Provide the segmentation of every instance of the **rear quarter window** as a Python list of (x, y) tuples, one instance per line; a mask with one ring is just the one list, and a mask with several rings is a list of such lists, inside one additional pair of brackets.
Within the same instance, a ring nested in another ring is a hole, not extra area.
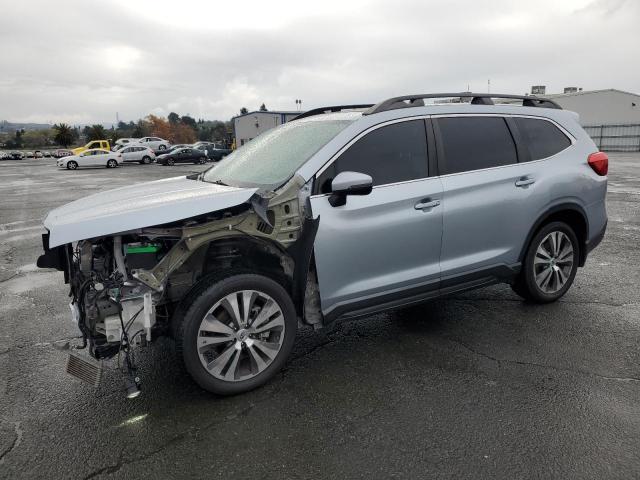
[(530, 153), (531, 160), (537, 160), (546, 158), (556, 154), (571, 146), (571, 140), (554, 124), (546, 120), (540, 119), (516, 117), (515, 122), (524, 142)]

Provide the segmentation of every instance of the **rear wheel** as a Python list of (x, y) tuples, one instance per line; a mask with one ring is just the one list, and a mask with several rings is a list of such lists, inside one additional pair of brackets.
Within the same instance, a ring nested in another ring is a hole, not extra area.
[(113, 159), (109, 159), (107, 162), (107, 168), (116, 168), (118, 165), (117, 161)]
[(66, 168), (70, 170), (74, 170), (78, 168), (78, 166), (77, 162), (73, 161), (68, 161), (70, 162), (67, 162)]
[(562, 297), (571, 286), (576, 275), (579, 259), (579, 245), (577, 237), (571, 227), (563, 222), (552, 222), (539, 230), (530, 243), (519, 278), (513, 286), (513, 290), (525, 299), (539, 303), (547, 303), (555, 301)]
[(242, 274), (204, 284), (191, 295), (186, 313), (176, 332), (176, 348), (183, 358), (186, 369), (196, 382), (204, 389), (217, 394), (228, 395), (244, 392), (262, 385), (275, 375), (283, 366), (292, 348), (295, 338), (297, 322), (294, 306), (289, 296), (282, 286), (267, 277), (251, 274)]
[(197, 162), (197, 164), (205, 164), (207, 160), (206, 157), (200, 157)]

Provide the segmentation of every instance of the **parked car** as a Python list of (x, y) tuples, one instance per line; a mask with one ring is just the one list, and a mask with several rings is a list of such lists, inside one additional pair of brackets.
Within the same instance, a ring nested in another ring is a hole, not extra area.
[(12, 159), (12, 157), (10, 153), (8, 152), (0, 152), (0, 160), (8, 160)]
[(178, 149), (183, 148), (193, 148), (195, 147), (191, 144), (177, 144), (175, 145), (171, 145), (168, 149), (163, 152), (163, 154), (166, 154)]
[(168, 153), (157, 156), (157, 163), (164, 165), (173, 165), (176, 163), (188, 163), (203, 164), (207, 162), (207, 157), (205, 152), (194, 148), (187, 147), (185, 148), (181, 148), (175, 149)]
[(32, 151), (24, 151), (23, 154), (24, 158), (34, 158), (34, 152)]
[(110, 144), (109, 140), (93, 140), (85, 145), (85, 146), (72, 149), (72, 154), (77, 155), (87, 150), (94, 149), (110, 150)]
[(60, 158), (74, 154), (70, 150), (64, 149), (58, 149), (53, 152), (53, 156), (56, 158)]
[(220, 160), (232, 152), (232, 150), (223, 147), (222, 144), (210, 143), (204, 143), (196, 146), (196, 148), (207, 153), (208, 158), (214, 161), (218, 161)]
[(131, 143), (139, 144), (145, 146), (149, 148), (155, 152), (164, 152), (170, 147), (170, 143), (167, 141), (157, 137), (143, 137)]
[(68, 156), (58, 159), (56, 163), (58, 167), (74, 170), (80, 167), (95, 167), (100, 166), (108, 168), (114, 168), (123, 163), (123, 159), (122, 154), (104, 149), (91, 149), (83, 152), (78, 155), (74, 155)]
[(44, 158), (44, 155), (42, 151), (36, 150), (33, 155), (34, 158)]
[(17, 151), (12, 151), (10, 154), (11, 158), (16, 160), (25, 158), (25, 154), (23, 152)]
[(118, 151), (122, 156), (125, 163), (132, 162), (143, 164), (149, 164), (153, 162), (156, 158), (155, 154), (150, 148), (134, 144), (132, 145), (126, 146)]
[(114, 151), (120, 150), (121, 149), (125, 146), (129, 145), (131, 143), (135, 143), (140, 139), (134, 138), (121, 138), (117, 140), (116, 141), (112, 149)]
[[(234, 394), (258, 387), (280, 371), (292, 348), (298, 324), (321, 328), (335, 321), (426, 301), (440, 296), (504, 282), (529, 301), (543, 304), (560, 299), (572, 285), (576, 272), (603, 237), (607, 226), (606, 200), (608, 160), (581, 127), (575, 114), (562, 110), (554, 101), (534, 97), (463, 93), (472, 103), (423, 105), (424, 99), (448, 97), (452, 94), (415, 95), (393, 98), (354, 112), (354, 105), (312, 110), (259, 136), (233, 153), (233, 161), (222, 161), (204, 172), (100, 192), (52, 211), (45, 220), (44, 253), (37, 266), (63, 269), (71, 287), (73, 318), (89, 345), (88, 352), (99, 359), (121, 356), (132, 397), (139, 392), (130, 349), (140, 335), (149, 341), (166, 332), (172, 336), (186, 369), (202, 388), (218, 394)], [(493, 104), (494, 97), (520, 101), (523, 106)], [(81, 371), (95, 377), (94, 368)]]

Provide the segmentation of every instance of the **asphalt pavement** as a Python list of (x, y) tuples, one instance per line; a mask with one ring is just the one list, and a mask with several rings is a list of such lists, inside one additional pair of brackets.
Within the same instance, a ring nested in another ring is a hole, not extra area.
[(555, 304), (541, 306), (524, 303), (505, 285), (474, 291), (421, 306), (336, 324), (330, 330), (300, 330), (293, 353), (285, 369), (262, 389), (226, 399), (202, 391), (184, 372), (169, 340), (161, 340), (137, 355), (144, 394), (133, 401), (125, 398), (120, 374), (108, 369), (100, 387), (95, 390), (64, 373), (66, 353), (59, 348), (79, 335), (70, 320), (66, 287), (60, 272), (37, 269), (34, 264), (41, 249), (41, 222), (48, 210), (100, 190), (202, 170), (203, 166), (181, 165), (172, 167), (129, 165), (116, 169), (58, 170), (51, 159), (0, 161), (0, 478), (201, 478), (264, 479), (385, 478), (624, 479), (640, 477), (640, 154), (611, 154), (608, 199), (609, 227), (602, 244), (590, 256), (567, 295)]

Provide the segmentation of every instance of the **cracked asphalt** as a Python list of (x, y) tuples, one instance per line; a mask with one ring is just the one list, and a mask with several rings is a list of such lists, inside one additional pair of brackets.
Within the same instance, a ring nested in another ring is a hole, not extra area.
[(203, 169), (189, 165), (170, 167), (129, 165), (115, 170), (59, 171), (47, 159), (0, 162), (0, 478), (267, 478), (506, 478), (640, 479), (640, 154), (611, 154), (608, 199), (609, 226), (605, 239), (579, 271), (574, 286), (562, 300), (546, 307), (524, 303), (505, 285), (479, 290), (414, 308), (337, 324), (327, 331), (300, 330), (291, 359), (281, 373), (263, 388), (237, 397), (219, 398), (200, 390), (184, 373), (169, 340), (162, 340), (138, 354), (144, 394), (134, 401), (125, 399), (121, 378), (114, 370), (106, 370), (102, 385), (95, 390), (64, 374), (64, 344), (78, 336), (69, 318), (67, 292), (61, 273), (34, 268), (40, 249), (41, 221), (49, 209), (99, 190)]

